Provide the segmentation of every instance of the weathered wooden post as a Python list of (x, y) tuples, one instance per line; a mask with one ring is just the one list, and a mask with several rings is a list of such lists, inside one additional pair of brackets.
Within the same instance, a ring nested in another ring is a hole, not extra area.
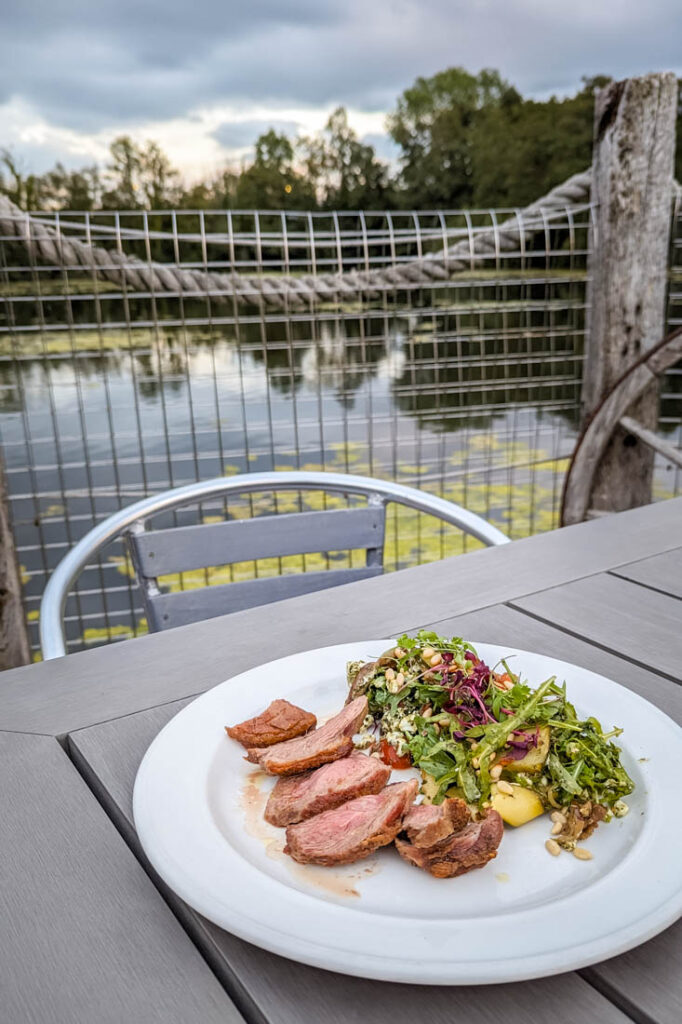
[[(619, 378), (664, 335), (678, 88), (674, 73), (658, 73), (609, 84), (596, 96), (593, 167), (592, 200), (597, 204), (592, 256), (589, 261), (588, 314), (585, 367), (582, 396), (583, 423), (590, 417)], [(654, 451), (618, 424), (613, 433), (592, 480), (589, 511), (619, 511), (651, 502)], [(627, 411), (628, 415), (650, 430), (657, 428), (658, 390), (654, 383)], [(567, 501), (564, 518), (566, 523), (582, 518)]]
[(21, 588), (14, 544), (9, 518), (5, 478), (4, 465), (0, 456), (0, 671), (26, 664), (30, 661), (30, 650), (22, 603)]

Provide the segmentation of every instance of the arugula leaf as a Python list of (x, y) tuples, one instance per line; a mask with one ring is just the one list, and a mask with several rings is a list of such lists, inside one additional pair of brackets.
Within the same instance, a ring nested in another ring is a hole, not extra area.
[[(595, 717), (581, 721), (567, 699), (565, 682), (559, 685), (552, 676), (535, 691), (512, 670), (503, 658), (501, 663), (514, 684), (507, 691), (496, 684), (492, 674), (481, 683), (480, 665), (475, 665), (466, 655), (470, 651), (479, 659), (471, 644), (459, 637), (445, 638), (430, 630), (421, 630), (414, 636), (402, 635), (397, 642), (403, 652), (378, 667), (367, 688), (370, 712), (383, 735), (399, 733), (401, 749), (409, 750), (413, 763), (436, 780), (438, 786), (435, 799), (438, 803), (454, 783), (470, 803), (488, 801), (491, 787), (490, 768), (498, 751), (508, 748), (514, 733), (545, 725), (550, 729), (550, 753), (541, 772), (515, 775), (515, 780), (538, 793), (545, 804), (564, 806), (577, 799), (593, 801), (611, 807), (635, 788), (620, 760), (620, 749), (610, 740), (621, 733), (617, 728), (606, 734)], [(433, 669), (422, 655), (426, 648), (453, 656), (442, 659), (451, 667), (447, 676), (444, 663)], [(488, 713), (474, 717), (467, 714), (467, 701)], [(405, 679), (398, 693), (392, 693), (399, 671)], [(349, 666), (349, 676), (360, 665)], [(462, 700), (456, 695), (461, 685)], [(468, 676), (473, 681), (467, 690)]]

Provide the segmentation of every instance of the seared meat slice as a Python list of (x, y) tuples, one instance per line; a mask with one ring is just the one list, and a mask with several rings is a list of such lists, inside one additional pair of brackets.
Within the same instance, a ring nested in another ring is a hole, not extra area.
[(298, 862), (329, 866), (348, 864), (366, 857), (379, 847), (389, 844), (401, 829), (403, 818), (413, 801), (418, 789), (417, 779), (390, 785), (378, 794), (360, 797), (298, 824), (287, 827), (285, 852)]
[(403, 826), (412, 845), (418, 848), (428, 848), (455, 832), (460, 831), (471, 819), (469, 808), (463, 800), (456, 798), (447, 798), (439, 805), (420, 804), (412, 807), (404, 819)]
[(398, 663), (395, 654), (396, 648), (391, 648), (380, 656), (377, 660), (363, 664), (358, 670), (349, 682), (350, 686), (348, 695), (345, 703), (348, 704), (358, 696), (365, 694), (377, 670), (381, 668), (396, 668)]
[(379, 663), (377, 661), (367, 663), (360, 668), (354, 677), (349, 689), (349, 692), (345, 703), (348, 704), (359, 696), (363, 695), (366, 691)]
[(269, 797), (264, 813), (265, 819), (273, 825), (282, 827), (305, 820), (317, 814), (337, 807), (351, 799), (366, 795), (379, 793), (387, 783), (391, 773), (391, 769), (376, 759), (354, 751), (349, 756), (300, 775), (279, 778)]
[(262, 714), (231, 727), (225, 726), (227, 734), (245, 747), (265, 747), (303, 735), (316, 726), (316, 716), (282, 699), (277, 699), (271, 703)]
[(419, 848), (404, 840), (396, 839), (396, 846), (401, 856), (409, 862), (428, 871), (435, 877), (442, 878), (454, 877), (483, 866), (496, 856), (497, 849), (503, 836), (503, 823), (499, 813), (491, 809), (484, 819), (467, 824), (464, 828), (427, 848)]
[(367, 698), (363, 696), (355, 700), (322, 726), (304, 736), (264, 748), (252, 748), (248, 750), (247, 760), (257, 763), (268, 773), (278, 775), (290, 775), (299, 773), (346, 756), (353, 750), (352, 736), (358, 729), (367, 712), (368, 706)]

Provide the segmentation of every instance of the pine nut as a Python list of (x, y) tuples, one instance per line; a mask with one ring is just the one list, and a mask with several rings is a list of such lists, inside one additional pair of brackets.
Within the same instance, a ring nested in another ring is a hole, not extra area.
[(422, 657), (424, 661), (429, 662), (436, 652), (431, 647), (426, 647), (422, 653)]
[(436, 735), (439, 735), (440, 731), (440, 727), (438, 723), (435, 723), (434, 728)]
[(490, 775), (492, 780), (498, 780), (502, 773), (503, 769), (502, 765), (498, 764), (493, 766), (490, 770)]
[(405, 677), (403, 673), (402, 672), (398, 672), (396, 676), (396, 682), (400, 684), (401, 686), (403, 685), (405, 681)]
[(480, 765), (480, 761), (477, 757), (473, 757), (475, 758), (472, 758), (472, 766), (476, 769), (478, 769)]
[(386, 680), (390, 680), (389, 681), (394, 679), (396, 674), (394, 670), (391, 668), (387, 668), (385, 672), (385, 676)]
[(508, 782), (504, 780), (497, 781), (497, 787), (498, 791), (503, 793), (507, 795), (513, 795), (514, 791), (512, 786)]
[(422, 713), (422, 717), (426, 719), (431, 717), (433, 713), (433, 708), (429, 705)]
[(551, 822), (561, 822), (563, 825), (565, 822), (565, 816), (559, 811), (553, 811), (550, 816)]
[(442, 661), (442, 655), (439, 653), (435, 653), (429, 660), (429, 664), (433, 667), (439, 665)]
[(562, 850), (559, 845), (554, 839), (548, 839), (545, 843), (545, 847), (548, 852), (553, 856), (558, 856)]
[(581, 847), (576, 846), (573, 850), (573, 854), (577, 859), (585, 861), (593, 859), (593, 855), (587, 848)]
[(553, 824), (551, 831), (551, 835), (557, 835), (561, 833), (564, 827), (562, 822), (558, 821)]
[(396, 658), (400, 658), (404, 657), (406, 653), (402, 648), (398, 647), (396, 647), (394, 651), (394, 655)]

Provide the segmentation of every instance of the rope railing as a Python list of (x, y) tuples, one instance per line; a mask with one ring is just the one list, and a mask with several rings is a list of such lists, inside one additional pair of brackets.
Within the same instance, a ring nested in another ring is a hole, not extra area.
[[(261, 304), (272, 309), (300, 309), (318, 302), (337, 301), (359, 296), (372, 300), (388, 289), (425, 286), (446, 281), (453, 275), (473, 268), (479, 261), (524, 248), (536, 233), (547, 230), (551, 221), (589, 204), (591, 173), (590, 169), (571, 177), (534, 202), (489, 228), (474, 228), (468, 223), (465, 237), (435, 253), (430, 253), (375, 269), (270, 276), (262, 273), (220, 272), (143, 259), (126, 253), (122, 249), (122, 231), (115, 230), (116, 248), (110, 249), (67, 235), (59, 222), (52, 226), (41, 216), (24, 212), (7, 197), (0, 195), (0, 237), (24, 244), (32, 258), (58, 267), (87, 269), (99, 278), (134, 291), (171, 292), (189, 295), (211, 295), (212, 300), (231, 300), (243, 305)], [(65, 225), (72, 229), (75, 223), (67, 221)]]

